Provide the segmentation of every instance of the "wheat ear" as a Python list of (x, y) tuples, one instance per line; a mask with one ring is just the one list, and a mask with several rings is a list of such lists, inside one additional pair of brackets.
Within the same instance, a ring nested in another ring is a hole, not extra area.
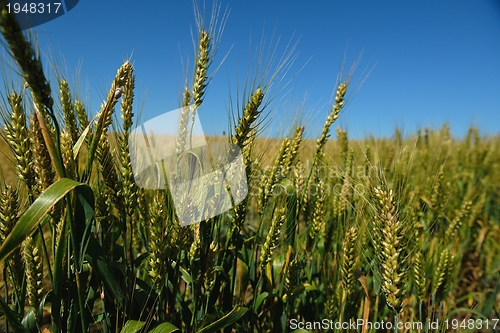
[(196, 64), (195, 75), (193, 86), (193, 97), (195, 108), (198, 108), (202, 104), (203, 98), (207, 84), (207, 73), (210, 63), (210, 37), (206, 30), (202, 29), (200, 33), (198, 47), (198, 51)]
[(321, 134), (316, 143), (316, 148), (313, 162), (315, 167), (321, 158), (322, 158), (324, 146), (328, 140), (330, 128), (331, 126), (338, 118), (345, 102), (345, 95), (347, 91), (347, 82), (343, 82), (338, 85), (335, 99), (335, 103), (323, 126)]
[(51, 94), (51, 89), (49, 84), (43, 71), (41, 59), (35, 53), (32, 45), (25, 37), (13, 13), (7, 10), (3, 1), (0, 4), (1, 15), (0, 13), (0, 26), (4, 37), (8, 44), (14, 58), (17, 62), (23, 73), (23, 75), (31, 90), (37, 103), (46, 107), (52, 111), (53, 101)]
[(305, 127), (303, 126), (298, 126), (295, 131), (294, 135), (289, 144), (286, 150), (286, 154), (283, 163), (283, 173), (285, 176), (288, 175), (291, 166), (295, 160), (299, 151), (299, 148), (302, 141), (302, 138)]
[(41, 298), (43, 290), (43, 276), (42, 259), (40, 251), (32, 237), (27, 237), (24, 242), (23, 253), (24, 263), (25, 261), (27, 284), (27, 289), (28, 301), (29, 305), (37, 309), (39, 305)]
[(446, 289), (451, 272), (452, 263), (453, 257), (450, 252), (446, 247), (440, 254), (438, 262), (433, 278), (431, 290), (434, 300), (438, 295), (438, 291)]
[(53, 181), (55, 177), (55, 173), (53, 169), (50, 156), (49, 151), (43, 136), (42, 129), (39, 122), (39, 118), (34, 115), (30, 118), (31, 127), (30, 132), (31, 144), (33, 156), (33, 168), (35, 172), (35, 179), (38, 187), (36, 191), (41, 192), (47, 188)]
[(281, 229), (285, 221), (285, 209), (283, 208), (276, 211), (272, 221), (270, 229), (266, 237), (266, 239), (262, 247), (260, 258), (261, 269), (264, 271), (266, 266), (271, 261), (272, 255), (274, 251), (278, 245), (279, 238), (281, 233)]
[(68, 82), (62, 79), (59, 83), (60, 95), (65, 127), (70, 136), (71, 140), (70, 144), (73, 145), (77, 142), (79, 135), (77, 124), (77, 119), (74, 104), (72, 100), (71, 94)]
[(321, 179), (317, 181), (317, 192), (315, 196), (314, 209), (312, 219), (312, 223), (309, 230), (309, 238), (312, 243), (316, 238), (319, 235), (323, 236), (325, 232), (326, 228), (325, 219), (325, 183)]
[(187, 140), (187, 135), (189, 118), (190, 114), (190, 109), (189, 105), (191, 97), (191, 93), (189, 91), (187, 85), (185, 88), (183, 103), (183, 108), (181, 109), (181, 113), (179, 121), (178, 133), (177, 137), (176, 146), (176, 153), (178, 154), (182, 153), (185, 149), (185, 145)]
[(418, 302), (422, 303), (424, 300), (426, 292), (426, 283), (424, 263), (424, 259), (422, 251), (418, 251), (415, 257), (414, 266), (414, 273), (416, 289), (416, 294)]
[[(248, 182), (252, 170), (251, 167), (252, 163), (251, 158), (251, 148), (254, 142), (255, 136), (256, 135), (255, 124), (261, 112), (260, 108), (264, 97), (264, 93), (261, 88), (257, 88), (254, 93), (250, 98), (246, 105), (235, 129), (231, 140), (233, 144), (238, 146), (241, 150), (245, 161), (245, 170)], [(234, 208), (234, 226), (241, 230), (245, 219), (247, 206), (248, 196), (239, 204)], [(235, 156), (236, 152), (234, 149), (231, 149), (230, 156)]]
[(264, 177), (264, 181), (262, 195), (260, 202), (259, 214), (262, 214), (267, 203), (272, 194), (274, 187), (279, 179), (283, 176), (283, 162), (286, 156), (286, 152), (290, 144), (290, 139), (285, 138), (277, 155), (274, 162), (269, 176)]
[(380, 241), (380, 244), (373, 244), (377, 252), (377, 258), (382, 280), (381, 286), (386, 298), (387, 304), (398, 314), (402, 308), (403, 282), (405, 271), (402, 264), (404, 245), (402, 242), (403, 234), (403, 224), (399, 219), (392, 191), (386, 191), (377, 186), (373, 191), (375, 197), (378, 205), (375, 228), (374, 233), (377, 235), (374, 241)]
[[(0, 244), (2, 244), (8, 236), (18, 221), (19, 208), (19, 198), (17, 189), (11, 186), (7, 186), (4, 191), (2, 191), (0, 198)], [(11, 254), (7, 260), (7, 265), (11, 267), (12, 274), (10, 275), (11, 281), (16, 288), (21, 288), (24, 272), (24, 266), (22, 261), (20, 249), (18, 248)]]
[(22, 96), (14, 92), (13, 91), (9, 97), (9, 103), (11, 107), (11, 122), (5, 124), (5, 132), (7, 141), (13, 152), (17, 162), (16, 167), (18, 177), (25, 182), (30, 192), (31, 192), (35, 182), (35, 178), (33, 170), (33, 166), (32, 151), (30, 145), (29, 131), (27, 125), (26, 113), (22, 103)]
[(345, 235), (342, 247), (343, 247), (342, 266), (341, 270), (342, 274), (342, 284), (346, 295), (351, 295), (354, 291), (354, 287), (356, 283), (355, 271), (356, 269), (356, 243), (358, 235), (356, 227), (350, 227), (347, 231)]
[(165, 216), (164, 195), (158, 194), (154, 196), (150, 211), (151, 219), (147, 226), (148, 226), (149, 236), (149, 268), (150, 266), (149, 274), (152, 280), (156, 292), (160, 294), (161, 290), (163, 287), (161, 280), (165, 275), (166, 269), (166, 256), (167, 252), (165, 247), (168, 245), (165, 239), (165, 233), (166, 229), (165, 222)]
[(264, 93), (261, 88), (257, 88), (253, 94), (250, 98), (243, 111), (242, 117), (238, 120), (238, 126), (236, 126), (234, 136), (233, 134), (232, 140), (233, 144), (238, 145), (243, 152), (245, 157), (249, 157), (248, 152), (249, 145), (253, 142), (254, 134), (253, 128), (257, 119), (260, 114), (260, 107), (264, 97)]
[(456, 215), (450, 224), (449, 224), (445, 234), (446, 243), (448, 244), (455, 241), (458, 232), (464, 220), (468, 218), (471, 209), (472, 201), (467, 200), (462, 203), (461, 208), (457, 211)]

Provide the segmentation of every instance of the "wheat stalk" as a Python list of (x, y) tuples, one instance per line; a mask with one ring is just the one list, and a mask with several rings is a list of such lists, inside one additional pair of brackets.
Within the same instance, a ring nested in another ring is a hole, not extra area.
[(296, 256), (290, 262), (288, 266), (287, 267), (285, 281), (285, 294), (287, 297), (292, 294), (293, 288), (296, 286), (298, 278), (299, 272), (299, 262)]
[(373, 239), (376, 252), (382, 280), (381, 285), (385, 295), (387, 304), (397, 313), (402, 310), (403, 281), (405, 270), (402, 265), (404, 248), (403, 239), (403, 224), (399, 219), (392, 191), (387, 191), (377, 186), (373, 191), (378, 206), (376, 218), (375, 229), (373, 233), (377, 236)]
[(337, 120), (344, 105), (345, 101), (345, 97), (347, 90), (347, 81), (338, 84), (335, 98), (335, 103), (323, 126), (322, 131), (319, 138), (317, 139), (315, 153), (313, 161), (315, 167), (321, 157), (322, 159), (324, 146), (328, 140), (330, 128), (333, 123)]
[(183, 108), (181, 109), (181, 113), (179, 121), (178, 131), (176, 145), (176, 153), (178, 154), (182, 153), (185, 149), (185, 145), (187, 140), (188, 125), (191, 108), (189, 107), (190, 97), (191, 95), (186, 85), (184, 97)]
[(115, 169), (110, 165), (111, 159), (109, 144), (107, 137), (108, 129), (112, 121), (112, 116), (114, 112), (114, 107), (118, 101), (122, 94), (124, 84), (129, 76), (129, 73), (133, 71), (133, 65), (127, 60), (118, 70), (112, 83), (110, 91), (108, 92), (107, 101), (101, 105), (101, 110), (97, 116), (98, 120), (94, 130), (92, 139), (89, 139), (90, 143), (88, 150), (88, 155), (87, 160), (82, 177), (82, 182), (88, 182), (90, 178), (94, 162), (94, 158), (97, 153), (97, 159), (100, 165), (107, 184), (111, 188), (116, 192), (119, 192), (118, 183), (118, 178)]
[(254, 127), (257, 119), (261, 112), (260, 107), (262, 103), (264, 97), (264, 93), (261, 88), (257, 88), (250, 98), (244, 109), (241, 117), (239, 120), (237, 125), (234, 130), (234, 135), (232, 136), (232, 140), (233, 144), (239, 146), (247, 161), (249, 158), (249, 146), (252, 144), (255, 137)]
[(298, 126), (295, 131), (294, 135), (286, 149), (285, 156), (283, 162), (283, 176), (287, 176), (293, 163), (296, 159), (302, 139), (303, 133), (306, 127), (302, 126)]
[[(25, 37), (13, 13), (6, 9), (3, 1), (0, 5), (1, 14), (0, 17), (0, 26), (4, 37), (8, 44), (14, 58), (17, 62), (23, 73), (23, 75), (35, 98), (36, 103), (44, 106), (52, 113), (53, 100), (51, 96), (51, 89), (49, 84), (43, 71), (41, 59), (35, 53), (32, 45)], [(52, 114), (53, 119), (55, 119), (54, 115)]]
[(74, 104), (73, 104), (68, 82), (64, 80), (60, 80), (59, 85), (62, 110), (63, 110), (64, 122), (67, 133), (69, 133), (71, 140), (70, 145), (72, 146), (78, 141), (79, 133), (77, 125), (77, 121)]
[(33, 169), (35, 172), (35, 178), (38, 188), (37, 190), (39, 193), (46, 189), (53, 181), (55, 177), (55, 173), (53, 169), (49, 152), (39, 121), (40, 119), (33, 115), (30, 119), (31, 126), (30, 131), (30, 135), (33, 158)]
[(342, 216), (348, 209), (352, 198), (353, 184), (354, 181), (351, 176), (353, 168), (354, 156), (354, 151), (351, 149), (345, 156), (345, 162), (343, 174), (343, 180), (342, 187), (339, 199), (339, 204), (338, 217), (341, 218)]
[[(248, 182), (249, 178), (252, 173), (251, 164), (251, 148), (254, 142), (256, 133), (255, 128), (255, 124), (261, 112), (260, 108), (264, 97), (264, 93), (261, 88), (257, 88), (250, 98), (244, 109), (241, 117), (238, 122), (238, 126), (234, 129), (234, 133), (232, 137), (232, 143), (241, 149), (245, 162), (245, 170)], [(247, 206), (248, 196), (241, 203), (234, 208), (234, 214), (233, 225), (240, 230), (245, 220)], [(230, 152), (230, 156), (235, 156), (236, 152), (233, 147)]]
[(263, 187), (262, 195), (260, 201), (260, 209), (259, 213), (262, 214), (267, 203), (272, 194), (274, 188), (279, 179), (284, 176), (283, 171), (284, 166), (283, 164), (286, 157), (286, 152), (289, 147), (290, 143), (290, 139), (285, 138), (282, 143), (280, 150), (278, 152), (269, 175), (267, 176), (263, 175), (263, 182), (262, 189)]
[(358, 235), (356, 227), (352, 226), (346, 232), (343, 243), (342, 248), (343, 248), (342, 265), (341, 271), (342, 273), (342, 285), (346, 294), (349, 295), (353, 293), (356, 282), (355, 272), (356, 268), (356, 244)]
[[(82, 102), (78, 100), (76, 100), (74, 104), (75, 112), (77, 116), (78, 120), (79, 130), (79, 136), (89, 125), (89, 121), (87, 112)], [(88, 141), (88, 139), (85, 140)]]
[(438, 296), (438, 291), (446, 289), (451, 272), (452, 262), (453, 258), (448, 248), (446, 248), (440, 253), (439, 257), (438, 264), (434, 273), (433, 279), (432, 281), (431, 292), (434, 299)]
[(461, 226), (463, 221), (467, 219), (471, 209), (472, 201), (466, 199), (462, 204), (460, 208), (457, 212), (456, 215), (450, 224), (449, 224), (445, 234), (446, 243), (450, 243), (456, 241), (458, 231)]
[(64, 165), (65, 165), (68, 177), (73, 179), (77, 179), (77, 166), (74, 155), (73, 150), (73, 140), (71, 134), (66, 129), (60, 134), (61, 144), (61, 152), (63, 159)]
[(25, 182), (30, 192), (31, 192), (35, 182), (35, 178), (33, 170), (33, 166), (32, 151), (30, 145), (29, 131), (27, 125), (26, 113), (22, 103), (22, 96), (14, 92), (13, 91), (9, 97), (9, 102), (12, 111), (10, 116), (11, 120), (10, 123), (6, 122), (5, 129), (5, 135), (8, 143), (14, 154), (14, 156), (17, 162), (16, 167), (18, 177)]
[[(4, 244), (3, 243), (19, 220), (20, 205), (19, 200), (19, 194), (16, 188), (8, 185), (2, 192), (0, 198), (0, 244)], [(21, 253), (19, 249), (16, 249), (9, 257), (6, 263), (11, 269), (11, 273), (10, 277), (14, 286), (21, 289), (24, 272), (24, 265), (21, 259)]]
[(414, 272), (416, 289), (416, 293), (417, 299), (420, 303), (424, 302), (427, 287), (426, 286), (425, 270), (424, 263), (424, 259), (422, 251), (418, 251), (415, 256), (414, 267), (413, 266)]
[(312, 221), (309, 231), (309, 238), (312, 242), (316, 240), (318, 235), (324, 235), (326, 227), (325, 220), (325, 213), (326, 209), (325, 204), (325, 185), (324, 181), (320, 179), (316, 182), (317, 188), (317, 192), (315, 196), (314, 208), (313, 212)]
[(279, 238), (281, 233), (281, 229), (285, 221), (285, 209), (281, 208), (276, 211), (273, 218), (272, 223), (261, 250), (260, 261), (260, 265), (263, 272), (270, 261), (272, 257), (274, 251), (278, 245)]
[(193, 92), (192, 92), (195, 108), (199, 108), (203, 101), (203, 97), (206, 89), (207, 83), (207, 73), (211, 60), (209, 56), (210, 54), (210, 37), (206, 30), (202, 29), (200, 33), (198, 45), (198, 51), (196, 63), (194, 83), (193, 84)]
[(163, 287), (161, 282), (165, 275), (166, 269), (167, 249), (168, 245), (165, 238), (166, 225), (165, 220), (166, 215), (164, 203), (164, 195), (160, 194), (154, 196), (150, 209), (151, 220), (147, 225), (149, 233), (149, 266), (150, 268), (148, 273), (153, 281), (154, 287), (159, 296)]
[(24, 242), (23, 251), (23, 256), (25, 264), (26, 271), (27, 285), (27, 291), (28, 301), (29, 305), (37, 309), (39, 305), (42, 295), (43, 289), (43, 276), (42, 259), (40, 251), (33, 238), (31, 237), (27, 237)]
[(346, 157), (349, 150), (349, 146), (348, 142), (347, 131), (343, 130), (339, 127), (337, 127), (336, 132), (338, 144), (340, 146), (341, 150), (340, 149), (341, 156)]

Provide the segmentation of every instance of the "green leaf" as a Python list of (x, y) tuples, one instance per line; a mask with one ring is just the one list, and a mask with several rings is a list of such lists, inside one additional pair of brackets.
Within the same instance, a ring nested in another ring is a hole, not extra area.
[(43, 317), (44, 309), (46, 302), (50, 302), (51, 294), (52, 293), (48, 292), (42, 298), (38, 306), (37, 313), (38, 318), (42, 318)]
[[(181, 271), (181, 276), (184, 281), (189, 284), (193, 283), (193, 279), (189, 273), (181, 266), (178, 266), (180, 273)], [(176, 269), (177, 264), (176, 262), (172, 262), (172, 268)]]
[(134, 267), (139, 267), (142, 263), (143, 261), (149, 257), (149, 253), (147, 252), (145, 252), (137, 257), (134, 261)]
[(27, 331), (32, 332), (37, 328), (36, 312), (34, 307), (30, 307), (26, 312), (21, 322)]
[(86, 258), (92, 267), (92, 268), (96, 270), (99, 276), (103, 281), (105, 286), (112, 294), (122, 308), (123, 308), (125, 300), (124, 294), (120, 287), (107, 262), (104, 256), (104, 251), (97, 240), (93, 236), (89, 238), (89, 243), (86, 254)]
[(106, 120), (109, 114), (113, 112), (112, 110), (118, 99), (117, 96), (111, 96), (107, 101), (100, 113), (97, 122), (95, 126), (95, 131), (87, 151), (87, 159), (85, 167), (83, 173), (81, 177), (82, 182), (87, 183), (90, 179), (93, 167), (93, 164), (95, 160), (95, 156), (101, 136), (104, 131), (110, 124), (106, 124)]
[(241, 298), (243, 298), (248, 285), (249, 279), (248, 266), (243, 260), (238, 257), (237, 260), (237, 271), (236, 286), (236, 290), (238, 290), (240, 299)]
[(165, 322), (158, 325), (154, 328), (151, 330), (147, 332), (150, 333), (168, 333), (178, 331), (180, 330), (177, 327), (170, 323), (166, 322)]
[(282, 186), (286, 194), (286, 204), (287, 208), (286, 213), (286, 239), (289, 245), (294, 246), (295, 244), (295, 235), (297, 228), (297, 206), (298, 200), (296, 188), (293, 184), (288, 178), (283, 178), (279, 184)]
[(31, 234), (40, 222), (52, 208), (55, 205), (69, 192), (79, 186), (88, 187), (88, 186), (79, 182), (65, 178), (61, 178), (44, 191), (23, 214), (9, 235), (0, 247), (0, 262), (3, 262), (11, 252), (19, 246), (27, 236)]
[(77, 159), (80, 149), (85, 141), (86, 138), (88, 134), (92, 124), (97, 116), (97, 114), (94, 118), (88, 125), (84, 130), (73, 147), (73, 153), (75, 160)]
[(233, 324), (243, 316), (248, 310), (248, 308), (242, 307), (237, 306), (230, 312), (215, 322), (201, 329), (196, 333), (214, 333), (220, 330)]
[(121, 333), (135, 333), (140, 332), (140, 331), (145, 324), (145, 322), (141, 321), (132, 320), (128, 320), (124, 326), (121, 331)]
[(28, 332), (24, 326), (20, 323), (19, 318), (18, 320), (19, 315), (15, 312), (7, 305), (2, 297), (0, 297), (0, 305), (1, 311), (5, 316), (6, 319), (13, 328), (16, 333), (28, 333)]
[(282, 272), (286, 259), (285, 257), (286, 253), (282, 253), (277, 255), (276, 256), (272, 262), (272, 270), (273, 278), (274, 280), (278, 279), (281, 274), (280, 273)]
[(256, 313), (258, 310), (263, 301), (269, 296), (269, 294), (268, 292), (264, 292), (259, 295), (254, 303), (253, 308), (254, 313)]
[(86, 253), (91, 232), (92, 222), (94, 215), (94, 196), (92, 190), (87, 187), (85, 188), (77, 188), (76, 191), (77, 194), (76, 199), (75, 216), (73, 230), (75, 234), (75, 241), (78, 246), (78, 265), (77, 269), (79, 272), (82, 268), (82, 259)]

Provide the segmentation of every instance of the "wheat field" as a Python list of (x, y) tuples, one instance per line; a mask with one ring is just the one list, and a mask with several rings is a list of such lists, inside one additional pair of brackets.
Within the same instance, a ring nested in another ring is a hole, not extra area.
[[(317, 139), (304, 138), (304, 126), (291, 129), (289, 137), (268, 139), (259, 135), (267, 109), (270, 81), (249, 85), (228, 137), (213, 137), (207, 141), (226, 141), (241, 150), (249, 195), (225, 212), (198, 223), (181, 226), (170, 190), (141, 188), (135, 183), (128, 140), (137, 118), (134, 109), (135, 77), (133, 64), (126, 60), (118, 69), (106, 99), (95, 119), (62, 76), (50, 84), (34, 45), (22, 32), (14, 18), (3, 7), (0, 24), (5, 42), (20, 71), (21, 89), (10, 84), (2, 106), (0, 197), (1, 329), (6, 332), (289, 332), (500, 332), (500, 246), (500, 136), (482, 136), (477, 128), (470, 128), (466, 138), (454, 138), (447, 124), (439, 129), (424, 128), (406, 136), (397, 128), (391, 138), (350, 139), (347, 132), (334, 124), (343, 111), (351, 88), (350, 76), (339, 75), (334, 102)], [(212, 64), (214, 27), (199, 27), (197, 52), (191, 82), (184, 87), (182, 106), (193, 105), (195, 110), (203, 103)], [(181, 151), (189, 140), (189, 120), (194, 111), (182, 114), (176, 146)], [(193, 149), (190, 159), (201, 159)], [(242, 189), (231, 187), (234, 194)]]

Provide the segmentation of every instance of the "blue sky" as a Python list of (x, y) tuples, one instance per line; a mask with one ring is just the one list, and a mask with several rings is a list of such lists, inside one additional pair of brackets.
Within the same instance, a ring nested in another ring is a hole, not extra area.
[[(289, 43), (297, 42), (296, 57), (287, 74), (271, 93), (274, 98), (268, 109), (270, 122), (268, 133), (292, 126), (299, 109), (309, 137), (316, 137), (331, 106), (337, 78), (345, 55), (348, 68), (363, 54), (352, 80), (355, 90), (346, 109), (335, 125), (347, 128), (351, 137), (391, 135), (397, 125), (408, 134), (420, 127), (428, 126), (437, 128), (447, 121), (455, 135), (463, 135), (470, 125), (478, 126), (483, 134), (497, 134), (500, 129), (500, 2), (491, 0), (469, 1), (360, 1), (236, 1), (222, 0), (219, 4), (230, 11), (213, 66), (217, 66), (227, 53), (227, 58), (211, 81), (200, 116), (206, 133), (220, 133), (228, 128), (228, 105), (242, 95), (242, 82), (247, 75), (253, 78), (254, 72), (248, 73), (249, 56), (254, 57), (263, 37), (265, 43), (264, 52), (277, 45), (277, 55), (281, 57)], [(196, 29), (192, 1), (124, 1), (110, 0), (106, 1), (82, 1), (70, 12), (37, 28), (41, 50), (55, 60), (74, 87), (77, 81), (79, 94), (95, 114), (105, 96), (118, 67), (130, 56), (136, 70), (136, 111), (141, 110), (145, 120), (177, 108), (184, 81), (185, 68), (193, 63), (192, 32)], [(205, 6), (210, 13), (213, 1), (206, 1)], [(289, 85), (283, 84), (293, 78)]]

